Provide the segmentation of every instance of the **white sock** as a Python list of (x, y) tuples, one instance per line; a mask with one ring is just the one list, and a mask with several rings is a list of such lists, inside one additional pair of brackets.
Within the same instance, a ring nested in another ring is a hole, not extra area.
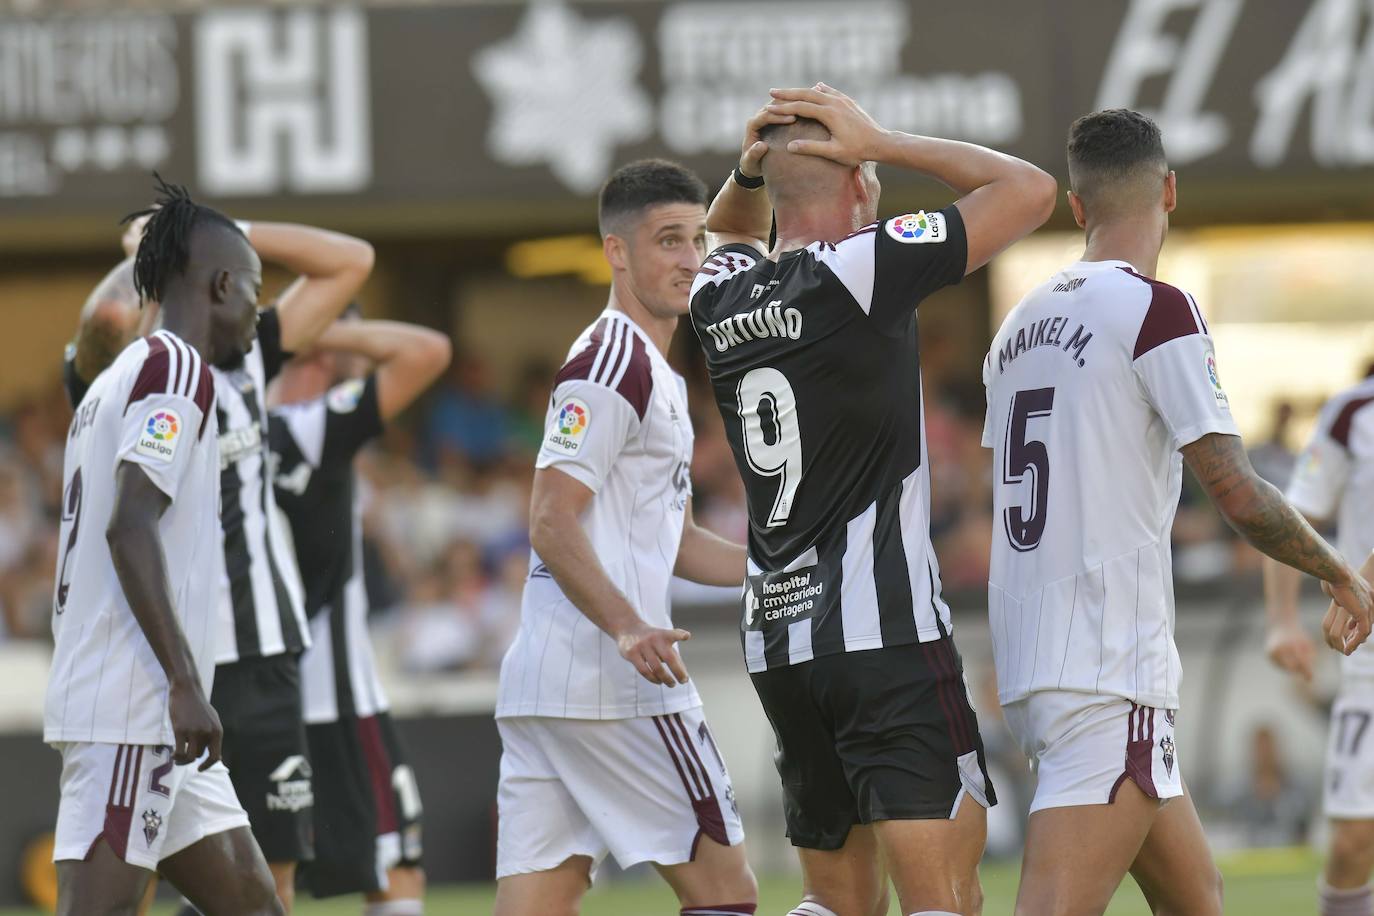
[(1318, 885), (1321, 916), (1374, 916), (1374, 891), (1368, 886), (1350, 889), (1336, 889), (1319, 880)]
[(948, 911), (922, 911), (920, 912), (911, 914), (911, 916), (959, 916), (959, 914), (952, 913)]
[(835, 912), (817, 903), (808, 901), (800, 904), (788, 913), (787, 916), (839, 916)]
[(416, 899), (398, 899), (367, 904), (363, 912), (365, 916), (423, 916), (423, 901)]

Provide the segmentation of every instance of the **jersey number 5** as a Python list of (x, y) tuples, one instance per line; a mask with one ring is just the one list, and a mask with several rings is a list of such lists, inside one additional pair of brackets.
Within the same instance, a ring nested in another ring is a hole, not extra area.
[(1026, 439), (1028, 421), (1033, 418), (1050, 416), (1055, 392), (1053, 387), (1018, 391), (1013, 395), (1007, 428), (1004, 453), (1003, 485), (1020, 485), (1029, 473), (1031, 481), (1029, 506), (1012, 506), (1004, 510), (1003, 517), (1006, 534), (1013, 549), (1023, 552), (1034, 550), (1042, 539), (1046, 525), (1047, 502), (1049, 483), (1049, 454), (1043, 441)]
[(779, 370), (764, 367), (751, 370), (740, 381), (737, 393), (738, 410), (742, 422), (744, 451), (750, 468), (763, 477), (780, 477), (778, 492), (766, 523), (766, 527), (776, 527), (787, 523), (802, 475), (802, 450), (794, 391), (786, 378)]

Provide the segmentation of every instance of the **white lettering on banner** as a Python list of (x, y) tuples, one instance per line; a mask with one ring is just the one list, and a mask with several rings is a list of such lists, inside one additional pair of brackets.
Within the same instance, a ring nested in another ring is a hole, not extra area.
[(609, 172), (617, 147), (645, 139), (652, 131), (652, 103), (637, 81), (643, 58), (643, 44), (631, 20), (620, 18), (585, 21), (563, 2), (533, 3), (513, 36), (474, 55), (473, 72), (493, 103), (494, 117), (486, 139), (490, 155), (501, 164), (520, 167), (544, 164), (569, 188), (580, 193), (593, 193)]
[(174, 114), (181, 96), (176, 60), (177, 34), (174, 19), (165, 15), (122, 15), (110, 17), (66, 16), (50, 20), (10, 19), (0, 22), (0, 197), (45, 196), (60, 192), (64, 174), (87, 170), (111, 172), (132, 167), (144, 173), (163, 165), (171, 150), (165, 122)]
[(972, 75), (945, 73), (904, 74), (901, 57), (909, 35), (907, 5), (893, 0), (870, 0), (842, 4), (810, 2), (789, 3), (786, 16), (779, 16), (776, 4), (759, 2), (731, 4), (725, 17), (718, 3), (675, 4), (665, 12), (658, 28), (664, 95), (659, 110), (660, 131), (667, 147), (677, 154), (729, 153), (738, 149), (740, 125), (756, 112), (770, 85), (809, 85), (822, 76), (860, 101), (880, 124), (905, 131), (1004, 145), (1019, 139), (1023, 124), (1020, 89), (1009, 75), (994, 70)]
[[(1138, 109), (1155, 119), (1161, 128), (1171, 164), (1183, 164), (1201, 159), (1223, 148), (1231, 136), (1226, 118), (1218, 112), (1202, 111), (1202, 104), (1216, 74), (1218, 64), (1235, 28), (1243, 0), (1132, 0), (1119, 28), (1094, 105), (1096, 109), (1121, 107)], [(1161, 107), (1153, 109), (1138, 105), (1141, 88), (1148, 79), (1168, 75)], [(1166, 19), (1179, 10), (1198, 11), (1186, 41), (1163, 31)]]
[(208, 12), (196, 20), (197, 132), (199, 182), (208, 193), (226, 195), (262, 195), (288, 190), (304, 194), (355, 192), (369, 186), (372, 175), (366, 17), (361, 10), (352, 6), (294, 10), (284, 13), (255, 9), (233, 9)]
[(1365, 27), (1363, 45), (1359, 48), (1362, 22), (1371, 5), (1365, 0), (1315, 0), (1279, 64), (1257, 84), (1255, 94), (1260, 113), (1250, 145), (1250, 155), (1256, 164), (1270, 169), (1283, 163), (1307, 104), (1311, 100), (1311, 153), (1316, 162), (1325, 166), (1365, 165), (1374, 163), (1374, 130), (1371, 126), (1374, 104), (1374, 28)]

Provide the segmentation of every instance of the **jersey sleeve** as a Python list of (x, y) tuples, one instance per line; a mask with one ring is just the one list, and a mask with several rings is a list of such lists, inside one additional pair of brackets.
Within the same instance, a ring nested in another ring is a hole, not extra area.
[(1169, 429), (1176, 450), (1212, 433), (1239, 435), (1225, 392), (1220, 382), (1213, 344), (1201, 315), (1188, 295), (1165, 284), (1150, 281), (1152, 299), (1135, 341), (1133, 367), (1146, 397)]
[(693, 311), (696, 311), (699, 298), (704, 301), (709, 298), (730, 279), (753, 268), (759, 262), (761, 254), (749, 245), (735, 242), (726, 244), (712, 251), (698, 269), (690, 291), (690, 300)]
[(985, 357), (982, 372), (983, 383), (985, 388), (985, 413), (981, 439), (982, 446), (990, 449), (995, 447), (995, 442), (992, 431), (993, 418), (992, 413), (991, 366), (990, 354)]
[(194, 351), (183, 343), (155, 338), (125, 405), (116, 460), (140, 465), (151, 481), (172, 500), (176, 499), (187, 468), (191, 466), (198, 449), (207, 447), (205, 433), (214, 409), (214, 384), (209, 369)]
[(1352, 469), (1352, 457), (1348, 449), (1348, 439), (1343, 443), (1339, 437), (1343, 411), (1339, 409), (1327, 409), (1319, 419), (1317, 429), (1299, 457), (1286, 493), (1288, 500), (1300, 511), (1311, 518), (1330, 519), (1335, 516)]
[(271, 381), (279, 372), (291, 355), (282, 349), (280, 321), (278, 309), (274, 306), (259, 311), (257, 327), (257, 342), (262, 355), (265, 377), (265, 381)]
[(870, 319), (886, 334), (903, 328), (922, 300), (939, 289), (961, 281), (967, 266), (967, 243), (963, 221), (956, 205), (938, 211), (907, 214), (875, 223), (832, 245), (818, 243), (813, 249), (818, 260), (827, 265)]
[(326, 408), (321, 463), (325, 465), (336, 463), (348, 464), (369, 441), (381, 435), (383, 428), (378, 399), (376, 375), (371, 375), (364, 379), (351, 379), (331, 389), (324, 399)]
[(643, 339), (624, 321), (601, 320), (583, 350), (567, 361), (556, 377), (551, 410), (535, 468), (556, 467), (597, 493), (620, 455), (638, 434), (651, 400), (653, 383), (652, 364)]

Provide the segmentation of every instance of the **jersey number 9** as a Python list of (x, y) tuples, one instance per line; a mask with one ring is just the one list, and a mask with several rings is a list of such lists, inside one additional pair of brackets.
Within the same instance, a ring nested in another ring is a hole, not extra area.
[(776, 527), (787, 523), (802, 475), (802, 449), (794, 392), (786, 377), (778, 370), (766, 367), (750, 370), (740, 381), (737, 393), (739, 414), (742, 422), (744, 451), (750, 467), (755, 473), (765, 477), (781, 477), (778, 490), (765, 527)]

